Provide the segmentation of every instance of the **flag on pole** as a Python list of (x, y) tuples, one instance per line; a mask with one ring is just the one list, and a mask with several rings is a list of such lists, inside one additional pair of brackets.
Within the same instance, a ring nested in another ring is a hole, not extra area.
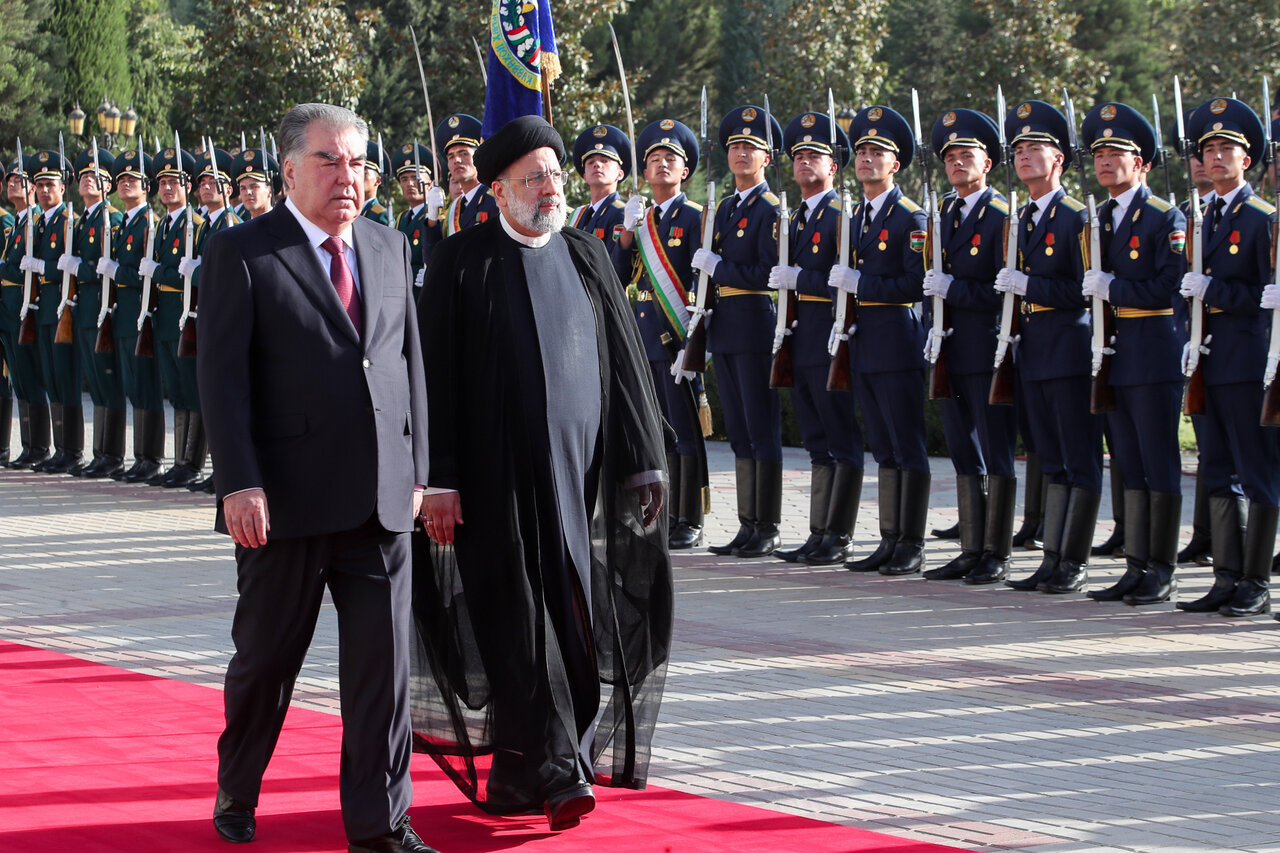
[(559, 75), (560, 67), (550, 9), (550, 0), (492, 0), (490, 23), (490, 48), (482, 135), (486, 139), (510, 120), (525, 115), (543, 115), (542, 88), (544, 76), (549, 82)]

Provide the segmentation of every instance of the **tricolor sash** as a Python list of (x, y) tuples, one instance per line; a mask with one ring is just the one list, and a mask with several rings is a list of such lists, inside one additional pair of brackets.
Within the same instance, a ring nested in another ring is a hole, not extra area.
[(658, 209), (656, 205), (651, 207), (643, 223), (637, 230), (640, 256), (653, 286), (653, 291), (679, 341), (684, 341), (689, 321), (688, 295), (666, 252), (658, 231)]
[(588, 203), (588, 205), (583, 205), (574, 210), (571, 216), (571, 226), (581, 230), (582, 223), (591, 207)]
[(461, 230), (461, 200), (466, 197), (461, 195), (451, 202), (447, 213), (444, 225), (444, 232), (445, 236), (449, 236)]

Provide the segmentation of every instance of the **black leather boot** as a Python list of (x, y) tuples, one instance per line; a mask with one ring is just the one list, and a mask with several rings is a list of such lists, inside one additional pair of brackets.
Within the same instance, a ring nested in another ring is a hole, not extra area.
[(730, 553), (741, 558), (752, 558), (768, 556), (782, 544), (779, 529), (781, 515), (783, 462), (768, 462), (756, 461), (756, 523), (751, 536), (740, 546)]
[(18, 456), (7, 461), (4, 467), (12, 469), (22, 469), (28, 467), (30, 463), (32, 450), (31, 443), (31, 426), (30, 405), (27, 401), (19, 399), (17, 404), (20, 442), (22, 449)]
[(806, 557), (820, 545), (824, 537), (826, 521), (834, 477), (834, 465), (813, 465), (811, 469), (811, 485), (809, 519), (809, 535), (805, 542), (796, 548), (787, 550), (775, 550), (772, 555), (787, 562), (804, 563)]
[(1205, 479), (1197, 475), (1193, 512), (1193, 533), (1190, 541), (1177, 555), (1177, 564), (1194, 563), (1198, 565), (1211, 565), (1211, 527), (1208, 492)]
[(1042, 535), (1038, 535), (1043, 527), (1044, 513), (1048, 485), (1045, 481), (1037, 452), (1028, 451), (1026, 455), (1026, 465), (1024, 507), (1024, 516), (1022, 524), (1012, 538), (1013, 546), (1033, 550), (1041, 547)]
[(1101, 495), (1079, 488), (1072, 488), (1063, 535), (1061, 554), (1057, 569), (1036, 589), (1051, 594), (1062, 594), (1082, 590), (1088, 581), (1087, 569), (1092, 539), (1095, 531)]
[(1041, 564), (1030, 576), (1017, 580), (1005, 580), (1006, 586), (1021, 591), (1036, 590), (1041, 583), (1047, 580), (1056, 569), (1060, 558), (1063, 533), (1071, 489), (1068, 485), (1050, 483), (1046, 489), (1043, 512), (1044, 526), (1043, 555)]
[(805, 556), (803, 561), (810, 566), (834, 565), (843, 563), (851, 554), (854, 530), (859, 509), (862, 489), (863, 469), (859, 466), (837, 463), (835, 467), (830, 501), (825, 522), (825, 533), (819, 546)]
[(983, 539), (983, 552), (978, 563), (964, 578), (964, 583), (972, 585), (983, 585), (999, 582), (1007, 577), (1012, 546), (1013, 525), (1016, 502), (1017, 478), (990, 476), (988, 480), (988, 491)]
[(101, 467), (103, 463), (103, 454), (105, 407), (94, 404), (93, 410), (92, 437), (92, 451), (91, 460), (88, 464), (81, 466), (79, 470), (71, 470), (67, 472), (73, 476), (93, 478)]
[(71, 474), (76, 477), (83, 470), (84, 428), (84, 411), (78, 400), (75, 406), (63, 406), (63, 444), (66, 454), (64, 461), (65, 467), (57, 466), (47, 466), (45, 472)]
[(1236, 587), (1243, 577), (1245, 511), (1243, 499), (1233, 496), (1209, 498), (1209, 506), (1213, 555), (1213, 584), (1207, 594), (1191, 602), (1179, 602), (1174, 606), (1183, 611), (1200, 613), (1217, 612), (1219, 608), (1231, 602), (1234, 596)]
[(882, 466), (878, 470), (878, 505), (881, 540), (874, 552), (866, 558), (845, 562), (844, 566), (848, 571), (865, 572), (877, 571), (892, 555), (900, 534), (899, 522), (900, 502), (901, 470)]
[(160, 471), (166, 437), (166, 423), (164, 411), (134, 409), (135, 453), (139, 457), (135, 469), (125, 475), (122, 480), (129, 483), (146, 483)]
[[(92, 467), (83, 473), (83, 477), (96, 479), (107, 477), (118, 479), (122, 469), (125, 441), (126, 413), (124, 409), (107, 408), (103, 407), (102, 440), (99, 448), (100, 456), (96, 467)], [(97, 427), (95, 423), (95, 443), (97, 440)]]
[(707, 549), (712, 553), (723, 556), (729, 555), (749, 539), (754, 529), (756, 521), (756, 464), (754, 459), (735, 458), (735, 476), (738, 514), (740, 525), (738, 532), (729, 543), (721, 546), (711, 546)]
[(1124, 499), (1125, 490), (1122, 477), (1113, 460), (1110, 471), (1110, 484), (1114, 525), (1113, 531), (1106, 541), (1091, 548), (1090, 553), (1094, 556), (1110, 556), (1119, 558), (1125, 555), (1124, 547), (1127, 540), (1125, 534), (1126, 517)]
[(1148, 548), (1149, 557), (1146, 571), (1140, 583), (1123, 598), (1124, 603), (1131, 605), (1143, 605), (1159, 603), (1169, 600), (1178, 587), (1174, 577), (1182, 504), (1182, 495), (1156, 492), (1150, 494), (1150, 536)]
[(673, 488), (672, 497), (679, 505), (678, 520), (669, 532), (669, 548), (675, 550), (687, 549), (702, 544), (704, 520), (704, 506), (703, 483), (705, 476), (705, 461), (698, 456), (677, 456), (679, 471), (679, 489), (678, 494)]
[(34, 470), (36, 465), (50, 458), (50, 450), (52, 446), (52, 428), (51, 405), (47, 403), (32, 403), (28, 405), (31, 448), (31, 455), (26, 464), (27, 468)]
[(144, 481), (151, 486), (160, 486), (180, 469), (186, 466), (186, 453), (189, 411), (175, 408), (173, 421), (174, 455), (174, 464), (166, 471), (160, 472)]
[(1115, 584), (1104, 589), (1088, 591), (1087, 595), (1095, 601), (1106, 602), (1123, 600), (1125, 596), (1139, 586), (1148, 567), (1151, 518), (1151, 495), (1146, 490), (1131, 490), (1124, 491), (1124, 497), (1125, 541), (1124, 548), (1126, 564), (1126, 571)]
[(965, 578), (982, 558), (985, 521), (986, 498), (983, 488), (983, 477), (976, 475), (957, 475), (957, 500), (959, 535), (961, 550), (960, 554), (942, 566), (924, 572), (923, 577), (930, 580), (955, 580)]
[(46, 473), (50, 467), (57, 467), (61, 471), (65, 470), (66, 450), (63, 443), (64, 433), (64, 405), (50, 402), (49, 409), (53, 454), (46, 457), (42, 462), (31, 464), (31, 471), (39, 473)]
[(930, 494), (931, 474), (927, 471), (902, 470), (901, 475), (901, 504), (899, 514), (900, 535), (891, 556), (878, 570), (881, 575), (898, 576), (920, 572), (924, 567), (924, 543)]
[(0, 467), (6, 467), (10, 458), (10, 445), (12, 436), (13, 404), (14, 397), (10, 395), (0, 399)]
[(184, 467), (178, 469), (172, 477), (168, 477), (160, 484), (166, 488), (176, 488), (189, 486), (198, 480), (207, 458), (207, 447), (201, 413), (189, 411), (188, 416), (186, 449), (185, 453), (186, 463)]
[(1221, 607), (1219, 611), (1223, 616), (1239, 617), (1263, 614), (1270, 611), (1269, 584), (1271, 565), (1275, 544), (1278, 517), (1280, 509), (1253, 502), (1249, 507), (1244, 546), (1243, 578), (1237, 586), (1231, 601)]

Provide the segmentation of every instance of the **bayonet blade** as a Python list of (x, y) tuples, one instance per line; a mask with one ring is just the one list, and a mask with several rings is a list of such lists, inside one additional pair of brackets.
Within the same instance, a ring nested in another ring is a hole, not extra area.
[(613, 49), (618, 67), (627, 122), (627, 131), (630, 147), (632, 165), (631, 174), (633, 185), (633, 194), (640, 195), (638, 167), (635, 143), (634, 121), (626, 73), (618, 40), (613, 26), (610, 22), (608, 25)]
[(1152, 92), (1153, 125), (1155, 133), (1155, 141), (1157, 151), (1161, 151), (1164, 147), (1163, 136), (1157, 95)]
[(1187, 139), (1184, 118), (1184, 111), (1179, 79), (1176, 74), (1174, 77), (1174, 92), (1176, 127), (1180, 145), (1184, 147), (1184, 153), (1188, 141)]
[(997, 87), (996, 100), (997, 125), (999, 142), (1003, 149), (1007, 143), (1005, 129), (1006, 110), (1004, 97), (1002, 92), (1002, 88), (998, 83)]
[(700, 111), (700, 137), (704, 145), (709, 144), (708, 131), (708, 100), (706, 87), (704, 85), (701, 92)]

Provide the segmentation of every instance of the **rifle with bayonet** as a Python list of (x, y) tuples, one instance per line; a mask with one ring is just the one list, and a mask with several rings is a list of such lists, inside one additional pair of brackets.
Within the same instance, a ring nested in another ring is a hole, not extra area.
[[(839, 290), (835, 295), (836, 302), (833, 326), (829, 337), (828, 350), (832, 357), (826, 386), (829, 391), (848, 391), (852, 389), (851, 357), (849, 351), (851, 336), (856, 329), (857, 311), (856, 302), (852, 294)], [(828, 95), (828, 117), (832, 126), (833, 144), (837, 165), (837, 183), (841, 188), (841, 212), (838, 233), (838, 263), (845, 266), (856, 265), (856, 252), (852, 252), (852, 199), (843, 182), (844, 159), (840, 137), (835, 131), (835, 114), (833, 94), (829, 88)]]
[[(792, 387), (794, 383), (793, 330), (797, 322), (796, 294), (792, 290), (780, 289), (778, 295), (775, 335), (773, 340), (770, 388)], [(764, 98), (766, 141), (774, 170), (775, 182), (778, 188), (780, 202), (778, 214), (778, 265), (784, 267), (790, 265), (790, 213), (787, 194), (782, 188), (780, 157), (781, 139), (775, 150), (773, 131), (773, 120), (767, 93)]]
[[(912, 94), (913, 124), (915, 155), (920, 165), (927, 222), (926, 244), (931, 268), (944, 273), (944, 261), (941, 237), (941, 218), (940, 203), (932, 182), (930, 152), (924, 144), (917, 91), (913, 87)], [(946, 336), (946, 304), (943, 296), (933, 295), (931, 301), (931, 318), (929, 358), (928, 399), (942, 399), (951, 397), (949, 377), (946, 367), (943, 343)]]
[[(114, 337), (114, 322), (113, 317), (116, 307), (116, 284), (109, 274), (101, 274), (101, 293), (94, 352), (98, 354), (109, 354), (115, 352)], [(95, 136), (91, 138), (91, 146), (94, 177), (102, 197), (100, 207), (102, 219), (102, 257), (111, 260), (113, 238), (111, 226), (108, 199), (109, 187), (99, 174), (99, 154)]]
[[(994, 359), (993, 374), (988, 403), (992, 405), (1010, 405), (1014, 404), (1015, 386), (1011, 348), (1019, 336), (1020, 296), (1010, 291), (1003, 294), (1001, 320)], [(997, 86), (997, 116), (996, 120), (999, 141), (1005, 166), (1008, 207), (1004, 232), (1005, 267), (1011, 270), (1018, 270), (1018, 242), (1019, 238), (1017, 194), (1013, 185), (1012, 151), (1007, 139), (1005, 129), (1005, 104), (1001, 87)]]
[[(54, 341), (60, 344), (72, 344), (74, 340), (74, 330), (73, 313), (77, 303), (78, 281), (69, 270), (63, 270), (60, 299), (57, 311), (58, 321)], [(72, 250), (74, 231), (74, 209), (69, 194), (64, 196), (63, 251), (68, 253)], [(64, 177), (64, 185), (68, 184), (64, 143), (61, 132), (59, 132), (59, 171)]]
[[(708, 273), (700, 269), (694, 301), (690, 307), (690, 318), (684, 349), (677, 358), (675, 369), (699, 373), (706, 370), (706, 333), (707, 318), (713, 312), (716, 301)], [(712, 246), (715, 226), (716, 187), (711, 170), (711, 158), (712, 150), (709, 136), (707, 111), (708, 107), (706, 90), (703, 86), (700, 111), (702, 162), (706, 164), (707, 174), (707, 201), (703, 213), (702, 246), (714, 250)]]
[[(1266, 365), (1263, 378), (1264, 394), (1261, 421), (1261, 426), (1280, 426), (1280, 392), (1276, 388), (1275, 380), (1280, 362), (1280, 309), (1271, 309), (1270, 338)], [(1276, 140), (1271, 137), (1271, 103), (1268, 78), (1263, 76), (1264, 121), (1264, 146), (1263, 161), (1265, 170), (1269, 170), (1276, 161)], [(1272, 284), (1280, 284), (1280, 234), (1273, 223), (1272, 234), (1273, 245)], [(1280, 186), (1273, 180), (1274, 201), (1280, 202)]]
[[(24, 276), (21, 308), (19, 313), (20, 327), (18, 343), (22, 345), (30, 345), (36, 343), (36, 314), (38, 310), (38, 282), (34, 282), (34, 273), (26, 269)], [(32, 187), (24, 158), (21, 140), (17, 138), (17, 154), (24, 198), (31, 201), (27, 206), (23, 237), (24, 243), (24, 255), (28, 258), (35, 258), (34, 233), (34, 218), (37, 214), (35, 202), (32, 197)]]
[(1154, 92), (1152, 96), (1153, 124), (1155, 135), (1155, 150), (1164, 174), (1166, 189), (1166, 195), (1170, 204), (1176, 207), (1176, 197), (1172, 190), (1168, 154), (1164, 147), (1163, 133), (1157, 96)]
[[(1114, 316), (1108, 304), (1096, 295), (1091, 298), (1092, 339), (1091, 386), (1091, 411), (1096, 414), (1116, 410), (1115, 392), (1110, 383), (1111, 359), (1107, 357), (1114, 353), (1109, 344), (1114, 332)], [(1094, 196), (1090, 193), (1087, 197), (1088, 219), (1088, 248), (1089, 266), (1090, 270), (1102, 271), (1101, 243), (1101, 224), (1098, 218)]]
[[(1183, 399), (1183, 414), (1193, 415), (1205, 413), (1205, 387), (1200, 358), (1209, 351), (1204, 345), (1204, 307), (1202, 298), (1192, 298), (1190, 310), (1190, 329), (1187, 355), (1184, 373), (1187, 379)], [(1192, 272), (1203, 273), (1203, 217), (1199, 195), (1194, 183), (1191, 166), (1192, 144), (1186, 132), (1179, 78), (1174, 76), (1174, 90), (1177, 131), (1185, 162), (1188, 187), (1188, 212), (1192, 221), (1190, 238), (1187, 242), (1186, 252)]]
[[(378, 173), (389, 181), (391, 177), (390, 173), (384, 172), (384, 168), (388, 163), (383, 143), (382, 133), (378, 132), (377, 136), (378, 156)], [(396, 227), (394, 207), (394, 191), (389, 182), (387, 188), (388, 194), (387, 209), (389, 222), (392, 227)], [(265, 154), (265, 144), (264, 146), (264, 156)]]
[[(414, 27), (410, 27), (424, 99), (433, 160), (433, 167), (431, 171), (433, 182), (439, 178), (437, 174), (442, 164), (437, 147), (435, 124), (433, 119), (426, 78)], [(415, 139), (415, 158), (416, 178), (421, 192), (425, 197), (426, 192), (424, 184), (421, 179), (421, 167), (417, 153), (417, 143)], [(426, 210), (424, 218), (432, 223), (442, 221), (444, 208), (440, 208), (434, 211)]]
[[(182, 310), (177, 323), (181, 335), (177, 349), (177, 355), (181, 357), (195, 357), (195, 321), (197, 306), (197, 294), (193, 281), (194, 273), (183, 274)], [(194, 208), (188, 203), (184, 212), (184, 260), (191, 260), (194, 256)], [(217, 180), (216, 159), (211, 148), (206, 147), (207, 151), (214, 169), (215, 183)], [(175, 131), (175, 150), (181, 158), (181, 150), (177, 131)]]

